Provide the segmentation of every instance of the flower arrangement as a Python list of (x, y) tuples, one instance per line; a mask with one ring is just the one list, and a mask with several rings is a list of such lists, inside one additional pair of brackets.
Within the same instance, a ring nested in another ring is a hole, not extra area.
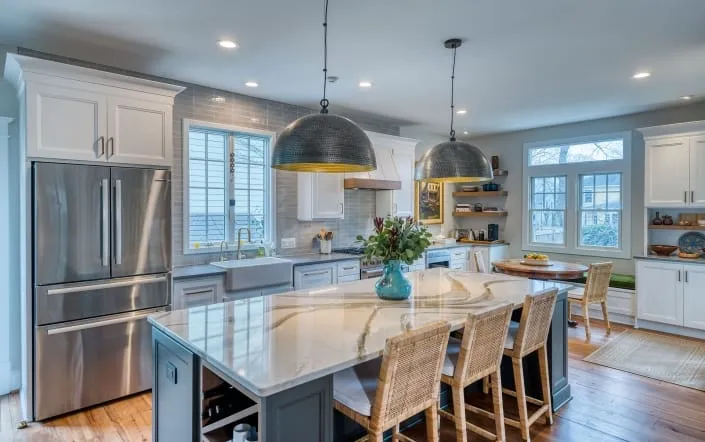
[(374, 257), (382, 259), (383, 263), (387, 264), (391, 261), (399, 261), (409, 264), (420, 258), (427, 247), (431, 245), (432, 234), (423, 226), (416, 223), (412, 217), (389, 217), (385, 218), (375, 217), (374, 222), (375, 232), (366, 239), (358, 234), (357, 240), (362, 243), (365, 248), (365, 257), (369, 259)]

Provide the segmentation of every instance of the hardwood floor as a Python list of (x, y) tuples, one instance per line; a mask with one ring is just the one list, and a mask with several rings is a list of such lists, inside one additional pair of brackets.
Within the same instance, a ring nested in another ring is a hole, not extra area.
[[(612, 336), (606, 336), (601, 322), (594, 321), (591, 342), (585, 342), (584, 328), (569, 329), (569, 374), (574, 399), (555, 416), (553, 427), (537, 423), (532, 427), (531, 436), (533, 441), (587, 442), (616, 441), (677, 441), (681, 442), (705, 440), (705, 393), (584, 362), (583, 358), (627, 328), (614, 323)], [(151, 395), (147, 393), (42, 423), (33, 423), (23, 430), (15, 430), (19, 417), (18, 395), (3, 396), (0, 400), (0, 441), (147, 441), (151, 439)], [(441, 427), (441, 441), (456, 440), (451, 422), (443, 420)], [(425, 441), (424, 430), (422, 426), (407, 433), (420, 442)], [(507, 426), (507, 440), (520, 441), (520, 433)], [(509, 415), (512, 411), (512, 398), (505, 396), (505, 407)], [(482, 441), (479, 436), (469, 433), (468, 441)], [(489, 422), (476, 421), (488, 426)]]

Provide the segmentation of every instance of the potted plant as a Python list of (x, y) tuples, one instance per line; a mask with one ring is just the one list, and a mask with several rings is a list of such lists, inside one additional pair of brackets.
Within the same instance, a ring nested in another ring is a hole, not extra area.
[(411, 264), (423, 255), (424, 251), (431, 243), (431, 233), (424, 227), (418, 224), (410, 217), (390, 217), (384, 218), (376, 217), (374, 220), (375, 232), (366, 239), (361, 236), (356, 237), (358, 241), (362, 243), (365, 248), (365, 258), (380, 258), (384, 264), (384, 272), (382, 277), (375, 285), (377, 295), (382, 299), (397, 300), (403, 300), (408, 298), (411, 292), (411, 285), (404, 275), (401, 269), (402, 263)]

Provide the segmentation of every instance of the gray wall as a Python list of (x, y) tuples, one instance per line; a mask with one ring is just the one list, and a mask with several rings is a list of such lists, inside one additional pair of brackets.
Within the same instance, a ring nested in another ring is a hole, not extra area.
[[(504, 204), (501, 199), (495, 201), (499, 206), (504, 205), (510, 214), (508, 218), (499, 222), (504, 239), (510, 242), (510, 256), (517, 257), (522, 256), (522, 191), (524, 184), (523, 174), (523, 143), (628, 131), (632, 131), (638, 128), (694, 121), (705, 120), (705, 103), (701, 102), (688, 105), (611, 118), (547, 127), (470, 139), (488, 155), (499, 155), (501, 167), (509, 170), (509, 176), (496, 179), (509, 193)], [(644, 145), (642, 136), (636, 131), (634, 138), (632, 157), (632, 225), (627, 227), (632, 239), (632, 255), (643, 254), (644, 246)], [(486, 228), (489, 219), (479, 219), (462, 218), (453, 221), (457, 227), (468, 228)], [(615, 272), (633, 274), (635, 270), (633, 260), (615, 259)], [(557, 259), (588, 263), (604, 260), (604, 258), (551, 254)], [(445, 205), (454, 205), (453, 198), (448, 198)], [(407, 136), (408, 131), (403, 130), (402, 134)], [(447, 221), (447, 229), (451, 228)]]

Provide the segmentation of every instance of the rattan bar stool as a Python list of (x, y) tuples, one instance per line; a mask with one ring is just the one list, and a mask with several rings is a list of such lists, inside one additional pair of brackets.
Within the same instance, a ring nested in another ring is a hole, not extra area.
[[(519, 323), (511, 322), (505, 346), (504, 355), (511, 357), (514, 375), (515, 391), (503, 389), (504, 393), (517, 398), (520, 421), (505, 417), (503, 422), (521, 430), (522, 440), (530, 441), (530, 434), (529, 429), (541, 416), (545, 416), (546, 423), (551, 425), (553, 420), (546, 344), (555, 306), (558, 291), (554, 289), (537, 295), (529, 295), (525, 298), (522, 315)], [(539, 367), (543, 400), (530, 397), (525, 393), (525, 383), (522, 358), (538, 350)], [(529, 417), (526, 403), (530, 403), (541, 407)]]
[(388, 339), (382, 358), (367, 362), (334, 374), (334, 395), (335, 409), (364, 427), (368, 432), (368, 442), (382, 442), (384, 431), (393, 429), (393, 441), (412, 441), (399, 432), (399, 423), (421, 412), (425, 412), (428, 442), (438, 442), (439, 436), (437, 401), (439, 397), (441, 371), (446, 353), (449, 336), (450, 324), (444, 321), (439, 321)]
[(613, 265), (614, 264), (610, 262), (590, 264), (587, 279), (584, 288), (573, 289), (568, 292), (569, 314), (569, 319), (573, 319), (571, 310), (572, 304), (580, 304), (583, 308), (583, 315), (587, 340), (590, 340), (591, 336), (589, 313), (589, 306), (592, 304), (601, 304), (604, 319), (608, 335), (611, 331), (611, 327), (607, 307), (607, 298)]
[[(439, 409), (440, 416), (454, 420), (456, 431), (456, 441), (467, 442), (467, 429), (491, 440), (505, 441), (500, 364), (513, 309), (513, 304), (504, 304), (480, 314), (469, 314), (465, 326), (462, 340), (450, 338), (446, 358), (440, 380), (450, 386), (452, 391), (453, 407), (453, 414)], [(487, 413), (481, 409), (465, 403), (464, 394), (465, 387), (491, 375), (494, 413)], [(466, 421), (465, 409), (475, 413), (494, 416), (496, 430), (495, 434)]]

